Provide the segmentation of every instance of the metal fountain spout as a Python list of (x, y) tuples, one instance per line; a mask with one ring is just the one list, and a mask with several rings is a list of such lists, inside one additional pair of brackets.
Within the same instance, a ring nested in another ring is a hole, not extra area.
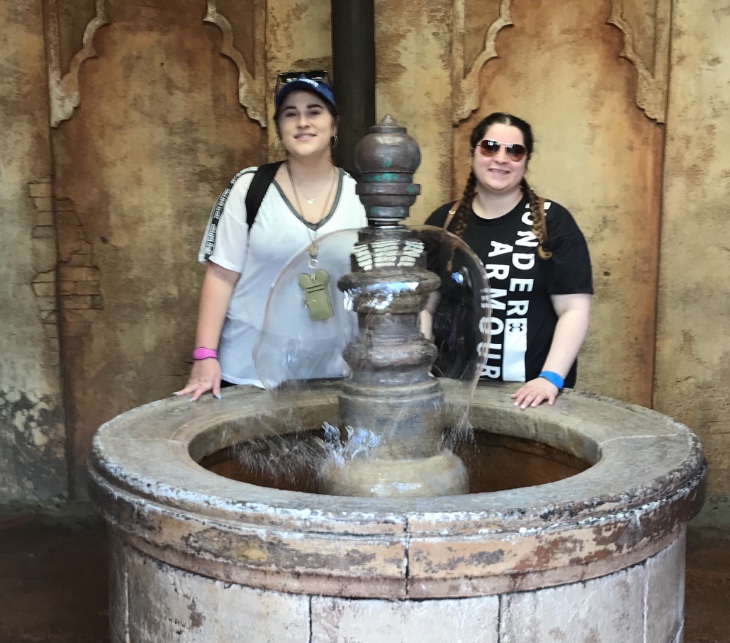
[(344, 357), (353, 372), (343, 384), (339, 397), (340, 420), (344, 426), (372, 432), (377, 436), (378, 446), (369, 456), (358, 457), (341, 466), (330, 466), (322, 475), (322, 492), (336, 495), (391, 497), (455, 495), (468, 492), (468, 479), (465, 467), (459, 458), (442, 446), (444, 395), (438, 380), (429, 374), (437, 354), (436, 346), (420, 332), (419, 317), (431, 293), (440, 287), (440, 277), (427, 269), (425, 246), (416, 232), (399, 224), (407, 215), (421, 188), (413, 182), (413, 175), (421, 161), (417, 142), (390, 116), (385, 116), (355, 148), (355, 163), (362, 176), (356, 190), (366, 210), (370, 227), (360, 230), (351, 257), (351, 272), (339, 279), (338, 288), (351, 294), (358, 319), (358, 335), (345, 349)]

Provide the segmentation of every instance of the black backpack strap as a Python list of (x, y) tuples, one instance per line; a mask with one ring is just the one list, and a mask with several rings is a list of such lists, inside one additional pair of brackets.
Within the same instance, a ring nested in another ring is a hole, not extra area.
[(248, 190), (245, 198), (245, 202), (249, 232), (253, 224), (263, 199), (277, 172), (283, 161), (279, 161), (260, 165), (255, 173)]

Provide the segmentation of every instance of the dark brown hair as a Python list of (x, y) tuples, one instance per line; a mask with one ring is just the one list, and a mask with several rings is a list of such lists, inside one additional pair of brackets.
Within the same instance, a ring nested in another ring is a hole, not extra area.
[[(472, 155), (477, 145), (483, 138), (488, 129), (494, 124), (501, 124), (515, 127), (521, 131), (526, 149), (527, 164), (532, 155), (534, 146), (534, 139), (531, 126), (525, 121), (508, 113), (495, 112), (484, 118), (472, 131), (470, 138), (470, 150)], [(527, 180), (523, 177), (520, 185), (530, 204), (530, 217), (532, 221), (532, 231), (538, 241), (538, 255), (543, 259), (549, 259), (552, 254), (543, 247), (547, 242), (547, 229), (542, 201), (529, 186)], [(454, 218), (453, 231), (458, 237), (463, 237), (476, 193), (477, 180), (472, 169), (467, 180), (457, 209)]]

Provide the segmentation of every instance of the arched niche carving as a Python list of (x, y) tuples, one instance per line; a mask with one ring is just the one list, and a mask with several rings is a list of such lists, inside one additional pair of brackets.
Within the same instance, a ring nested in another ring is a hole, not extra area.
[(79, 69), (84, 61), (96, 55), (93, 45), (93, 40), (96, 33), (101, 27), (109, 23), (107, 13), (106, 0), (96, 0), (95, 7), (96, 13), (85, 28), (82, 41), (82, 48), (75, 54), (71, 60), (68, 71), (64, 74), (61, 63), (61, 55), (59, 13), (58, 0), (44, 0), (46, 39), (47, 63), (48, 74), (51, 126), (55, 128), (63, 121), (69, 119), (80, 102), (79, 81)]
[[(84, 30), (81, 49), (72, 56), (68, 70), (64, 73), (61, 61), (59, 10), (59, 0), (44, 0), (44, 4), (51, 127), (57, 127), (65, 120), (69, 119), (80, 102), (79, 71), (82, 64), (88, 59), (97, 56), (92, 42), (98, 30), (109, 23), (107, 0), (95, 0), (95, 14)], [(233, 29), (228, 19), (218, 11), (216, 0), (207, 0), (207, 11), (203, 20), (217, 26), (222, 34), (221, 54), (231, 59), (236, 66), (239, 77), (238, 90), (239, 102), (247, 111), (249, 117), (259, 122), (262, 127), (267, 127), (266, 119), (263, 56), (256, 56), (255, 70), (249, 70), (242, 54), (234, 45)], [(261, 25), (257, 25), (254, 32), (256, 51), (263, 51), (265, 34)], [(263, 0), (255, 0), (255, 15), (264, 15)]]
[[(240, 104), (246, 108), (249, 117), (260, 123), (262, 127), (267, 127), (265, 99), (265, 71), (263, 55), (254, 56), (256, 69), (249, 70), (242, 54), (235, 46), (233, 29), (228, 19), (218, 11), (217, 0), (207, 0), (207, 11), (204, 21), (214, 24), (219, 28), (223, 36), (223, 44), (221, 48), (221, 53), (231, 59), (238, 69), (239, 79), (239, 88), (238, 92)], [(257, 20), (254, 30), (254, 43), (255, 51), (264, 52), (265, 33), (262, 25)], [(254, 16), (260, 16), (265, 15), (265, 0), (255, 0)]]
[(510, 13), (511, 0), (490, 0), (494, 3), (498, 2), (498, 16), (487, 28), (483, 48), (474, 61), (469, 65), (465, 58), (465, 51), (464, 38), (467, 22), (466, 0), (455, 0), (453, 10), (453, 45), (452, 60), (454, 96), (453, 103), (453, 115), (452, 119), (455, 124), (467, 118), (479, 105), (479, 73), (482, 67), (491, 59), (497, 57), (495, 44), (498, 33), (504, 28), (513, 24)]
[[(624, 47), (620, 54), (633, 64), (637, 73), (636, 103), (649, 118), (661, 123), (665, 122), (672, 0), (610, 0), (610, 15), (606, 22), (618, 28), (623, 34)], [(492, 5), (499, 3), (497, 17), (488, 25), (482, 50), (470, 65), (465, 59), (464, 35), (469, 18), (466, 14), (467, 0), (455, 0), (453, 7), (453, 40), (452, 61), (454, 94), (452, 119), (455, 125), (467, 118), (479, 106), (479, 74), (482, 67), (491, 59), (497, 57), (495, 43), (500, 30), (513, 24), (510, 13), (512, 0), (491, 0)]]
[(611, 14), (606, 23), (616, 26), (623, 34), (624, 47), (620, 55), (629, 60), (634, 66), (637, 72), (636, 103), (650, 118), (660, 123), (666, 122), (666, 98), (667, 92), (672, 0), (611, 0)]

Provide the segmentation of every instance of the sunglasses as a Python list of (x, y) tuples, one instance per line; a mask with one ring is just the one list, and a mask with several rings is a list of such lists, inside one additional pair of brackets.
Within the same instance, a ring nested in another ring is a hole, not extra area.
[(313, 70), (309, 71), (292, 71), (279, 73), (277, 77), (277, 82), (275, 92), (277, 93), (287, 83), (302, 79), (306, 79), (324, 83), (330, 86), (329, 76), (327, 70)]
[(489, 158), (493, 157), (499, 152), (500, 148), (504, 147), (506, 154), (511, 160), (516, 162), (522, 160), (526, 153), (526, 147), (520, 144), (510, 144), (502, 143), (492, 140), (488, 140), (484, 139), (478, 144), (478, 148), (482, 156)]

